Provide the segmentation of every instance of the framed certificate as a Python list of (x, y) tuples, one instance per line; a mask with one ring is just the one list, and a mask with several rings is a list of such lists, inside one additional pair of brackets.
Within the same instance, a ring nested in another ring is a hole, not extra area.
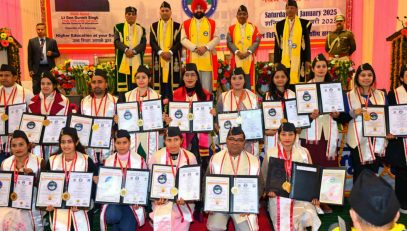
[(367, 108), (365, 108), (366, 112), (365, 111), (362, 117), (364, 119), (362, 120), (363, 130), (363, 136), (368, 137), (386, 137), (387, 133), (386, 122), (386, 111), (384, 106), (370, 106)]
[(124, 187), (127, 191), (126, 195), (122, 198), (122, 204), (130, 204), (134, 205), (135, 204), (145, 206), (148, 204), (148, 193), (150, 178), (150, 171), (146, 169), (129, 169), (127, 172)]
[(77, 130), (80, 141), (82, 145), (86, 147), (90, 145), (90, 140), (92, 129), (92, 125), (93, 121), (92, 117), (86, 116), (75, 115), (71, 115), (70, 119), (69, 120), (69, 127), (75, 128)]
[(40, 174), (38, 190), (36, 202), (36, 207), (43, 207), (52, 206), (55, 208), (62, 208), (62, 195), (64, 191), (65, 181), (65, 176), (64, 172), (58, 171), (52, 172), (48, 172), (42, 171)]
[(232, 184), (230, 176), (220, 175), (209, 175), (205, 177), (205, 190), (204, 207), (204, 211), (212, 212), (229, 213), (230, 209), (230, 185)]
[(138, 125), (139, 115), (139, 107), (137, 102), (130, 102), (126, 103), (118, 103), (116, 107), (118, 118), (118, 128), (127, 130), (130, 133), (132, 133), (140, 131), (140, 129)]
[[(13, 186), (12, 194), (10, 196), (11, 200), (11, 207), (20, 209), (31, 210), (32, 208), (33, 196), (34, 178), (34, 174), (26, 175), (23, 173), (18, 173), (18, 178), (16, 179), (15, 180), (13, 176), (13, 181), (17, 180), (16, 181), (16, 182)], [(15, 196), (13, 199), (13, 194), (15, 194)]]
[(68, 200), (65, 202), (66, 207), (73, 207), (75, 206), (79, 208), (90, 208), (91, 204), (91, 197), (93, 178), (93, 173), (83, 172), (71, 172), (69, 177), (69, 181), (67, 191), (70, 195)]
[(25, 132), (28, 138), (31, 143), (39, 144), (41, 139), (42, 132), (44, 120), (45, 120), (45, 116), (41, 115), (28, 114), (24, 113), (21, 119), (21, 121), (19, 129)]
[(44, 127), (43, 132), (41, 138), (41, 144), (46, 145), (54, 145), (59, 143), (59, 139), (60, 133), (62, 129), (63, 128), (67, 126), (67, 116), (47, 116), (45, 121), (44, 122)]
[(200, 197), (201, 191), (201, 166), (199, 165), (187, 165), (189, 166), (184, 166), (179, 168), (177, 174), (177, 187), (178, 191), (177, 198), (178, 199), (182, 198), (185, 201), (198, 201), (202, 198)]
[(170, 116), (172, 120), (169, 126), (179, 127), (182, 132), (190, 132), (191, 122), (192, 118), (193, 120), (192, 114), (190, 114), (190, 107), (189, 102), (169, 102), (169, 116)]
[(279, 101), (263, 101), (262, 104), (264, 127), (266, 129), (277, 129), (281, 126), (281, 121), (284, 117), (284, 113), (283, 104), (285, 102)]
[(315, 83), (311, 83), (309, 84), (297, 84), (295, 85), (295, 89), (297, 104), (297, 110), (299, 115), (307, 114), (311, 114), (315, 109), (319, 110), (318, 97), (318, 91), (317, 84)]
[(4, 106), (0, 106), (0, 135), (7, 135), (7, 124), (8, 126), (7, 120), (9, 119), (7, 114), (6, 112), (6, 108)]
[(204, 101), (202, 102), (192, 102), (193, 125), (192, 132), (212, 132), (214, 129), (214, 118), (212, 114), (210, 113), (213, 107), (213, 102), (211, 101)]
[(285, 118), (287, 118), (287, 121), (294, 124), (296, 128), (309, 128), (311, 125), (310, 118), (309, 120), (309, 115), (299, 115), (297, 112), (297, 101), (295, 100), (286, 100), (285, 103)]
[(258, 176), (236, 176), (233, 177), (231, 193), (231, 213), (255, 214), (259, 214), (259, 181)]
[(387, 125), (388, 130), (387, 133), (390, 133), (397, 137), (407, 137), (407, 104), (402, 105), (401, 103), (400, 105), (388, 106), (388, 122), (387, 120), (388, 127)]
[(98, 203), (111, 203), (120, 204), (121, 200), (120, 192), (122, 188), (122, 184), (123, 176), (122, 170), (119, 168), (105, 167), (100, 167), (99, 172), (99, 178), (96, 191), (96, 195), (95, 202)]
[(346, 168), (324, 168), (322, 171), (321, 181), (321, 185), (319, 197), (319, 201), (322, 203), (339, 205), (343, 205), (344, 199), (344, 194), (346, 175)]
[(113, 118), (107, 117), (94, 117), (93, 119), (92, 130), (89, 147), (93, 148), (106, 149), (110, 149), (111, 143), (111, 137), (113, 122)]
[(345, 112), (344, 103), (342, 86), (342, 82), (335, 82), (333, 83), (320, 83), (318, 84), (320, 97), (319, 96), (321, 107), (321, 112), (324, 114), (334, 112)]
[(7, 106), (7, 112), (8, 118), (7, 123), (8, 121), (7, 132), (8, 134), (12, 134), (13, 132), (19, 128), (21, 120), (23, 113), (25, 113), (27, 109), (27, 107), (25, 103), (21, 103), (23, 104), (16, 104)]
[(225, 113), (220, 113), (218, 114), (219, 134), (219, 143), (221, 144), (225, 144), (226, 142), (227, 135), (229, 131), (232, 127), (234, 127), (238, 126), (237, 121), (237, 119), (239, 116), (237, 112), (227, 112)]
[(161, 102), (161, 100), (150, 100), (146, 101), (143, 101), (141, 106), (142, 110), (141, 112), (142, 116), (142, 130), (145, 131), (155, 131), (163, 129), (164, 127), (162, 113), (163, 115), (163, 110)]
[(0, 172), (0, 186), (1, 184), (0, 191), (0, 207), (7, 207), (11, 206), (10, 199), (10, 195), (12, 191), (12, 182), (13, 172), (1, 171)]
[(150, 199), (158, 199), (162, 198), (170, 200), (174, 200), (177, 192), (175, 185), (176, 182), (175, 177), (173, 173), (173, 168), (175, 168), (175, 166), (167, 165), (162, 165), (154, 164), (152, 168), (151, 187), (150, 195)]
[(262, 110), (260, 109), (254, 109), (252, 110), (246, 110), (240, 111), (239, 115), (240, 115), (242, 121), (241, 126), (242, 130), (244, 131), (245, 135), (247, 141), (252, 140), (256, 140), (263, 139), (264, 130), (263, 127), (263, 122), (262, 117), (263, 119)]

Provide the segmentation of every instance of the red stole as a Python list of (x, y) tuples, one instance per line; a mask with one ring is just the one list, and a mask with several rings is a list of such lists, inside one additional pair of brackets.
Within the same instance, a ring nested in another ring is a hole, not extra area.
[[(63, 99), (60, 93), (56, 92), (54, 97), (54, 101), (52, 104), (49, 115), (55, 115), (60, 111), (66, 108), (59, 103), (63, 102)], [(41, 115), (41, 104), (42, 102), (40, 97), (39, 94), (36, 94), (31, 100), (31, 102), (28, 107), (33, 114)], [(68, 108), (69, 104), (69, 102), (67, 105)]]
[[(209, 134), (205, 133), (197, 133), (198, 137), (198, 141), (199, 149), (200, 156), (209, 156)], [(186, 88), (187, 87), (183, 86), (174, 91), (173, 94), (173, 101), (182, 102), (187, 102), (187, 97), (186, 99), (187, 93)], [(187, 144), (187, 133), (182, 133), (184, 142), (183, 143), (182, 147), (186, 150)], [(203, 88), (204, 93), (206, 97), (205, 101), (210, 101), (211, 99), (211, 94)], [(200, 100), (202, 99), (197, 99)]]

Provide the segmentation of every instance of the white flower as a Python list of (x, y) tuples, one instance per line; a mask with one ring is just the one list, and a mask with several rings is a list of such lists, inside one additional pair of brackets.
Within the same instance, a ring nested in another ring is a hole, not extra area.
[(222, 69), (220, 67), (218, 70), (218, 74), (221, 74), (222, 73)]

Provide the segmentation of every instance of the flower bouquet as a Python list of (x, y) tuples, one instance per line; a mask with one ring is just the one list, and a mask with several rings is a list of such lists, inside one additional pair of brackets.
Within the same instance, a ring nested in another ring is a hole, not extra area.
[(351, 60), (343, 60), (333, 59), (329, 64), (329, 72), (331, 76), (333, 81), (337, 82), (341, 82), (344, 90), (348, 90), (352, 89), (350, 84), (352, 80), (352, 77), (355, 72), (355, 67), (354, 69), (355, 63)]
[(229, 63), (225, 60), (218, 59), (218, 76), (219, 86), (222, 92), (225, 92), (231, 89), (230, 83), (231, 73), (231, 68)]
[(6, 50), (11, 45), (9, 44), (14, 44), (15, 42), (12, 36), (11, 35), (10, 30), (6, 28), (0, 28), (0, 50)]
[(260, 96), (264, 98), (266, 93), (269, 89), (269, 85), (271, 80), (271, 76), (274, 68), (274, 64), (271, 62), (257, 62), (255, 66), (256, 83), (256, 87), (255, 88), (257, 92)]

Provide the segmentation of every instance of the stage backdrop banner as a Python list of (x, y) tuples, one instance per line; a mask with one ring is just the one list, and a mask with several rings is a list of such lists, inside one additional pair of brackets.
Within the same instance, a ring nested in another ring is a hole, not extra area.
[[(48, 35), (58, 41), (60, 50), (66, 53), (113, 53), (113, 31), (114, 25), (125, 21), (125, 7), (132, 6), (137, 7), (137, 22), (146, 28), (147, 36), (149, 35), (149, 28), (151, 24), (159, 19), (159, 8), (162, 2), (161, 0), (143, 1), (123, 0), (45, 0), (46, 22), (48, 26)], [(217, 50), (226, 49), (225, 42), (228, 27), (237, 22), (236, 15), (238, 7), (242, 4), (247, 6), (249, 14), (249, 21), (255, 24), (259, 29), (263, 36), (261, 47), (273, 48), (274, 40), (274, 24), (285, 18), (285, 5), (287, 0), (207, 0), (208, 4), (207, 15), (216, 21), (217, 27), (216, 29), (222, 40)], [(311, 34), (313, 46), (323, 46), (327, 33), (335, 28), (334, 16), (338, 14), (344, 14), (349, 20), (351, 16), (348, 7), (351, 0), (297, 0), (299, 8), (299, 16), (313, 22)], [(190, 6), (192, 0), (167, 0), (171, 5), (174, 21), (181, 22), (188, 19), (192, 14)]]

